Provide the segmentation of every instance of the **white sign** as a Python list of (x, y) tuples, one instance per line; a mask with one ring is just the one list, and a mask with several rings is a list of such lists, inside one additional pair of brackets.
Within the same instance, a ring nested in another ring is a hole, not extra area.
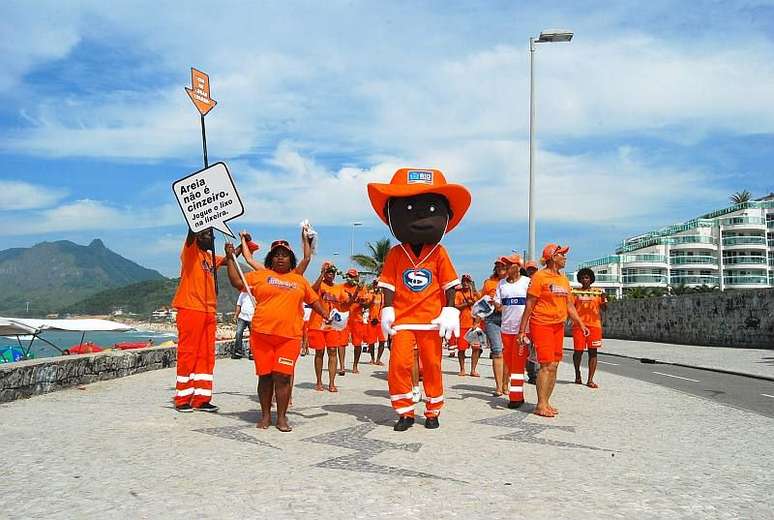
[(195, 233), (211, 228), (215, 229), (236, 238), (227, 225), (227, 221), (237, 218), (245, 212), (233, 181), (225, 164), (218, 162), (205, 169), (201, 170), (175, 182), (172, 186), (177, 200), (191, 231)]

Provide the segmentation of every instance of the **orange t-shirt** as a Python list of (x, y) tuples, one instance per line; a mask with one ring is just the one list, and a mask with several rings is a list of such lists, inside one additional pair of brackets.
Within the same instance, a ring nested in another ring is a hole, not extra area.
[(567, 320), (567, 305), (571, 290), (568, 279), (562, 274), (555, 274), (547, 269), (542, 269), (532, 275), (527, 295), (537, 297), (537, 301), (530, 317), (531, 322), (544, 325), (561, 323)]
[[(396, 314), (395, 329), (428, 330), (437, 329), (437, 325), (432, 325), (431, 321), (439, 316), (446, 303), (445, 291), (461, 283), (445, 248), (441, 245), (424, 245), (419, 257), (415, 256), (409, 244), (404, 244), (405, 251), (399, 246), (395, 246), (388, 252), (379, 281), (379, 286), (394, 291), (393, 306)], [(414, 266), (422, 259), (422, 264)], [(425, 258), (435, 246), (429, 257)], [(450, 301), (449, 306), (454, 304)]]
[[(474, 302), (478, 299), (478, 295), (471, 289), (465, 289), (457, 288), (455, 295), (455, 306), (459, 306), (465, 303), (466, 295), (468, 300), (472, 300)], [(460, 310), (460, 328), (465, 329), (473, 327), (474, 320), (472, 314), (471, 307), (467, 306)]]
[(487, 295), (494, 298), (497, 287), (500, 281), (500, 279), (496, 277), (491, 277), (486, 279), (483, 283), (481, 292), (481, 296)]
[[(348, 296), (343, 284), (332, 285), (328, 285), (324, 282), (321, 282), (318, 292), (321, 303), (327, 315), (329, 315), (332, 309), (342, 310), (348, 300)], [(328, 330), (331, 328), (325, 325), (321, 316), (314, 312), (310, 318), (308, 326), (309, 330)]]
[[(181, 253), (181, 275), (177, 291), (172, 302), (172, 307), (179, 309), (185, 309), (215, 313), (216, 311), (217, 299), (213, 275), (212, 258), (212, 252), (200, 250), (195, 240), (190, 245), (185, 244)], [(216, 256), (216, 266), (220, 267), (225, 262), (225, 257)]]
[(602, 301), (601, 290), (597, 289), (581, 290), (583, 289), (572, 289), (572, 301), (581, 319), (586, 326), (601, 328), (601, 314), (600, 310)]
[[(357, 300), (352, 300), (352, 304), (348, 307), (345, 305), (338, 309), (343, 312), (349, 311), (349, 317), (348, 326), (352, 324), (357, 320), (357, 323), (362, 323), (362, 306), (355, 301)], [(357, 284), (349, 285), (345, 282), (342, 286), (344, 290), (350, 297), (354, 295), (358, 288)], [(365, 293), (365, 289), (361, 288), (358, 292), (358, 298), (362, 298)]]
[(304, 312), (303, 303), (311, 304), (320, 299), (309, 283), (304, 277), (292, 271), (284, 274), (278, 273), (270, 269), (257, 270), (245, 274), (245, 279), (256, 301), (256, 306), (251, 325), (251, 333), (259, 333), (288, 338), (300, 338), (302, 334)]

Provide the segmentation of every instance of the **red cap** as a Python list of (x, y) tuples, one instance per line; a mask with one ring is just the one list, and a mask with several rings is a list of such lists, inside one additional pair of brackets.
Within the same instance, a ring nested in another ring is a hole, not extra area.
[(346, 271), (346, 275), (350, 277), (357, 277), (359, 276), (359, 272), (355, 269), (353, 268), (351, 268)]
[(565, 254), (570, 250), (569, 246), (563, 246), (553, 243), (549, 243), (544, 247), (542, 255), (542, 259), (545, 261), (550, 259), (557, 254), (561, 253)]
[(276, 240), (271, 243), (270, 251), (274, 251), (273, 250), (279, 247), (283, 247), (287, 249), (287, 250), (291, 252), (293, 251), (288, 241), (280, 239), (281, 240)]
[(522, 261), (521, 257), (518, 255), (514, 254), (514, 255), (505, 256), (501, 256), (499, 260), (502, 263), (508, 265), (512, 265), (516, 264), (521, 266), (523, 262)]
[(533, 268), (538, 269), (538, 265), (537, 264), (534, 260), (530, 260), (525, 263), (524, 266), (525, 269)]

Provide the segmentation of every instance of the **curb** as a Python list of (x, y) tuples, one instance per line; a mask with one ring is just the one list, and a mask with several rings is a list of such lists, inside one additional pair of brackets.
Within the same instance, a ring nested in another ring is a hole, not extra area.
[[(669, 365), (706, 371), (721, 373), (743, 377), (751, 378), (761, 380), (774, 382), (774, 377), (754, 374), (750, 374), (741, 372), (724, 369), (714, 368), (709, 367), (657, 360), (656, 359), (605, 352), (598, 352), (598, 355), (602, 355), (637, 360), (642, 363), (659, 364)], [(574, 350), (570, 348), (564, 348), (564, 350), (572, 352)]]

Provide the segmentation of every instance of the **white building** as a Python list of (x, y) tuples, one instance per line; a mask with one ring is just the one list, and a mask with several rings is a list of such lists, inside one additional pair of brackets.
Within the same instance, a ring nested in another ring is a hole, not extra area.
[[(638, 287), (656, 287), (668, 289), (678, 286), (715, 286), (723, 290), (774, 287), (774, 193), (766, 197), (711, 212), (686, 222), (625, 239), (617, 248), (615, 254), (580, 263), (576, 269), (590, 267), (596, 274), (595, 285), (619, 296), (627, 289)], [(568, 273), (568, 278), (576, 286), (575, 273)]]

